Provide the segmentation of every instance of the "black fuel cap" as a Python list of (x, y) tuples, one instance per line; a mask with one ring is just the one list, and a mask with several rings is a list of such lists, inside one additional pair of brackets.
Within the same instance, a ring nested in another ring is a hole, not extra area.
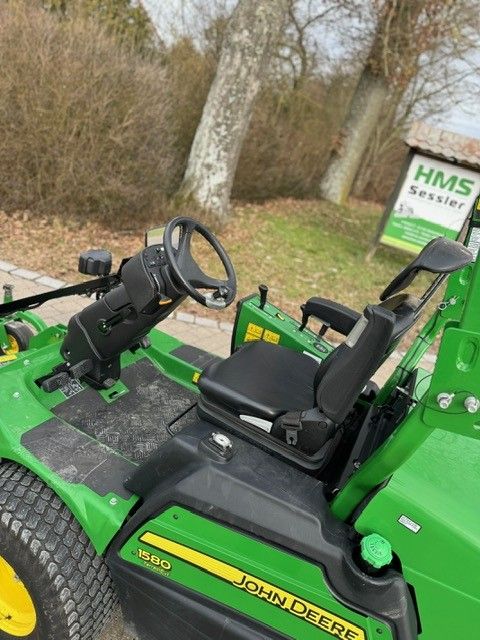
[(112, 253), (106, 250), (89, 250), (80, 254), (78, 270), (81, 274), (96, 276), (105, 276), (109, 275), (112, 267)]

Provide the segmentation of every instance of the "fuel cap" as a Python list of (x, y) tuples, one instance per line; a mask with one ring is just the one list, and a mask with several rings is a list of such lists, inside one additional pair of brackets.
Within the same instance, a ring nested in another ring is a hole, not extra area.
[(361, 542), (361, 557), (366, 563), (378, 570), (390, 564), (393, 559), (392, 548), (390, 542), (380, 535), (375, 533), (363, 538)]

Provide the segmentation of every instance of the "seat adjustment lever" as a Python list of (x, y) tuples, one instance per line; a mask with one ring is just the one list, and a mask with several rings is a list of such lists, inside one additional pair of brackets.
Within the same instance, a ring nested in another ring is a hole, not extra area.
[(302, 430), (305, 434), (301, 437), (307, 440), (318, 449), (333, 435), (335, 428), (334, 423), (330, 420), (316, 407), (302, 411), (293, 411), (285, 413), (276, 420), (275, 426), (284, 430), (287, 444), (294, 446), (298, 445), (299, 434)]

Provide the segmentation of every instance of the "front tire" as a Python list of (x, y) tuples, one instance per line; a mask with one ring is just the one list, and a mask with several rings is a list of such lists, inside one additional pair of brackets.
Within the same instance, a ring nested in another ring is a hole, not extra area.
[(5, 325), (5, 329), (7, 334), (8, 344), (8, 348), (2, 352), (6, 355), (13, 355), (22, 351), (28, 351), (30, 340), (34, 335), (34, 333), (28, 325), (19, 321), (13, 321)]
[(110, 575), (104, 560), (98, 555), (75, 517), (54, 492), (29, 470), (14, 463), (5, 462), (0, 465), (0, 640), (91, 640), (95, 639), (110, 616), (116, 600)]

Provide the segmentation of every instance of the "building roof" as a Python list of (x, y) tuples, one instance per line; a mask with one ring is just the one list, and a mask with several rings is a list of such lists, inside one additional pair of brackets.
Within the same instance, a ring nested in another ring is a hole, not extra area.
[(480, 168), (480, 139), (474, 138), (444, 130), (430, 125), (421, 121), (414, 122), (405, 140), (410, 147), (418, 149), (437, 157), (455, 161), (462, 164), (471, 166), (476, 168)]

